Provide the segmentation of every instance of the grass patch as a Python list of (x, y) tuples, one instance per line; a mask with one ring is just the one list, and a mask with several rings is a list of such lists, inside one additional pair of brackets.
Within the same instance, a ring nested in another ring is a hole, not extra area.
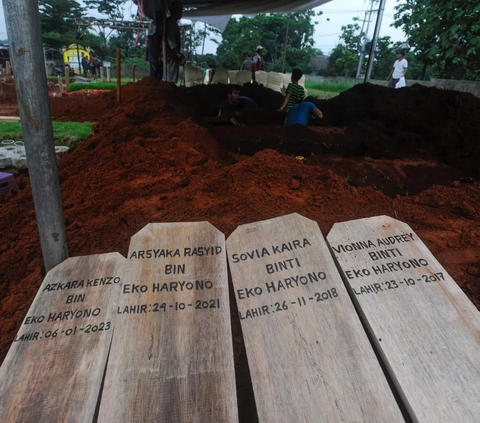
[[(106, 82), (102, 83), (97, 79), (97, 82), (87, 83), (71, 83), (69, 86), (68, 92), (78, 91), (87, 89), (100, 90), (112, 90), (116, 89), (117, 85), (117, 78), (113, 78), (111, 83)], [(126, 84), (133, 81), (133, 79), (127, 77), (123, 78), (122, 76), (122, 85)], [(136, 78), (137, 83), (141, 78)]]
[[(93, 134), (92, 125), (95, 123), (89, 122), (82, 123), (76, 122), (52, 122), (53, 128), (55, 145), (65, 145), (74, 148), (81, 144), (84, 141), (91, 135)], [(5, 139), (23, 140), (23, 135), (20, 122), (0, 122), (0, 140)]]
[(307, 88), (308, 90), (308, 96), (312, 96), (317, 98), (320, 99), (327, 99), (332, 98), (338, 95), (340, 93), (333, 92), (329, 92), (316, 89)]
[(338, 94), (352, 88), (355, 84), (354, 82), (340, 81), (306, 81), (305, 85), (308, 90), (312, 90), (320, 91), (325, 93), (329, 93)]
[(68, 92), (71, 92), (83, 90), (113, 90), (117, 87), (116, 83), (71, 83), (68, 88)]

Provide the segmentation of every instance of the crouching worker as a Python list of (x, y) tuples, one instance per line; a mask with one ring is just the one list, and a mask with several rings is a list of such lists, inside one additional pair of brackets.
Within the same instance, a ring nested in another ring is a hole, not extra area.
[(308, 123), (310, 116), (314, 115), (320, 118), (324, 118), (322, 113), (312, 102), (304, 102), (305, 94), (304, 88), (298, 84), (304, 73), (299, 69), (294, 69), (292, 72), (291, 82), (287, 87), (285, 100), (278, 111), (283, 112), (285, 111), (287, 115), (284, 123), (290, 125), (299, 124), (306, 126)]
[(236, 125), (241, 125), (236, 118), (241, 115), (244, 110), (249, 108), (254, 109), (258, 108), (257, 104), (251, 99), (247, 97), (241, 97), (239, 89), (234, 86), (231, 86), (227, 95), (228, 97), (226, 101), (223, 104), (220, 109), (219, 116), (224, 117), (229, 124)]

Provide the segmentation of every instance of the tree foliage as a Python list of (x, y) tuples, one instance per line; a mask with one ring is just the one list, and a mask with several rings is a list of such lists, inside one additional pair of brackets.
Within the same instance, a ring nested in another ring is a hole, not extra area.
[(88, 8), (93, 8), (97, 9), (100, 14), (107, 15), (111, 19), (119, 19), (123, 18), (123, 12), (120, 7), (125, 4), (126, 0), (82, 0)]
[[(278, 69), (282, 64), (288, 16), (277, 13), (256, 15), (254, 18), (242, 17), (238, 19), (232, 18), (222, 35), (222, 40), (217, 50), (218, 61), (221, 66), (232, 69), (239, 69), (247, 53), (254, 54), (257, 46), (261, 44), (264, 48), (262, 57), (267, 70)], [(296, 12), (290, 15), (286, 62), (287, 68), (300, 67), (305, 72), (310, 72), (310, 56), (319, 52), (314, 49), (314, 25), (311, 19), (318, 15), (312, 10)]]
[(80, 5), (80, 3), (74, 0), (39, 0), (39, 7), (41, 24), (44, 43), (53, 48), (58, 48), (75, 42), (75, 28), (74, 19), (84, 16), (85, 8)]
[(409, 44), (414, 48), (416, 58), (423, 63), (424, 70), (429, 66), (433, 66), (435, 74), (443, 78), (468, 79), (475, 79), (480, 80), (480, 3), (476, 0), (464, 0), (455, 2), (444, 0), (404, 0), (396, 6), (396, 10), (394, 26), (398, 28), (402, 28), (409, 37)]
[(344, 47), (341, 51), (341, 54), (339, 58), (337, 58), (335, 64), (341, 68), (343, 73), (343, 76), (348, 77), (356, 69), (358, 61), (358, 55)]
[(354, 23), (346, 25), (341, 27), (342, 32), (339, 38), (340, 38), (348, 51), (359, 54), (361, 50), (362, 46), (361, 44), (363, 36), (366, 34), (361, 31), (361, 26), (357, 23), (359, 20), (358, 16), (353, 18)]
[[(331, 51), (329, 65), (326, 73), (331, 76), (336, 76), (355, 77), (361, 51), (363, 47), (362, 43), (364, 35), (358, 22), (359, 18), (355, 17), (352, 24), (341, 26), (342, 32), (339, 38), (342, 41)], [(396, 58), (395, 53), (395, 45), (389, 36), (378, 38), (372, 71), (372, 77), (383, 79), (388, 75)], [(368, 61), (369, 51), (367, 50), (364, 57), (362, 73), (366, 72), (367, 63)]]

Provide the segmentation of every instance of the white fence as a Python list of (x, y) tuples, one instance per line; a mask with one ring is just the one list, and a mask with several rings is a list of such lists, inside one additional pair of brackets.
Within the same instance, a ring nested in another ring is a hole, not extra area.
[[(243, 85), (247, 83), (252, 83), (252, 73), (249, 71), (232, 71), (222, 68), (210, 69), (204, 70), (203, 68), (187, 65), (184, 69), (184, 81), (186, 87), (203, 84), (234, 84)], [(291, 74), (284, 74), (276, 72), (270, 72), (258, 71), (255, 75), (255, 79), (257, 83), (280, 93), (284, 93), (288, 85), (291, 81)], [(305, 88), (305, 76), (304, 75), (298, 83)], [(307, 95), (307, 90), (305, 90)]]

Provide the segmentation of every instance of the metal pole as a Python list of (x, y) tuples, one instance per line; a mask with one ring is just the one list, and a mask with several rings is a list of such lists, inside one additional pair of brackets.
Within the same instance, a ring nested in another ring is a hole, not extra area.
[(3, 5), (12, 60), (15, 71), (15, 82), (22, 128), (25, 143), (31, 186), (45, 269), (49, 271), (68, 257), (68, 252), (59, 182), (56, 161), (49, 100), (46, 79), (43, 72), (38, 71), (43, 68), (42, 45), (42, 38), (37, 0), (26, 1), (10, 0), (3, 0)]
[[(356, 78), (359, 78), (363, 64), (363, 62), (365, 55), (365, 48), (366, 40), (368, 39), (368, 35), (372, 16), (373, 11), (374, 3), (375, 0), (371, 0), (371, 3), (370, 10), (366, 11), (361, 33), (362, 35), (364, 27), (366, 20), (367, 22), (367, 26), (365, 34), (364, 32), (362, 47), (358, 65), (357, 69)], [(367, 14), (368, 16), (368, 22), (367, 19)]]
[(204, 33), (202, 49), (202, 58), (204, 55), (204, 51), (206, 38), (207, 32), (207, 25), (208, 24), (204, 23)]
[(78, 67), (78, 75), (81, 76), (82, 74), (82, 67), (80, 55), (79, 48), (78, 39), (77, 37), (76, 44), (77, 53)]
[(167, 3), (168, 5), (167, 0), (163, 0), (162, 3), (162, 43), (163, 59), (162, 57), (163, 63), (163, 80), (167, 82), (167, 61), (166, 40), (166, 25)]
[(289, 27), (291, 16), (291, 14), (289, 14), (288, 17), (284, 43), (284, 52), (283, 56), (282, 73), (284, 73), (285, 69), (286, 56), (287, 52), (287, 47), (288, 37)]
[(376, 23), (373, 37), (370, 50), (368, 63), (367, 66), (367, 70), (365, 76), (364, 83), (366, 83), (370, 78), (373, 65), (374, 56), (378, 39), (379, 34), (382, 21), (383, 17), (383, 13), (385, 8), (385, 4), (386, 0), (380, 0), (380, 4)]

